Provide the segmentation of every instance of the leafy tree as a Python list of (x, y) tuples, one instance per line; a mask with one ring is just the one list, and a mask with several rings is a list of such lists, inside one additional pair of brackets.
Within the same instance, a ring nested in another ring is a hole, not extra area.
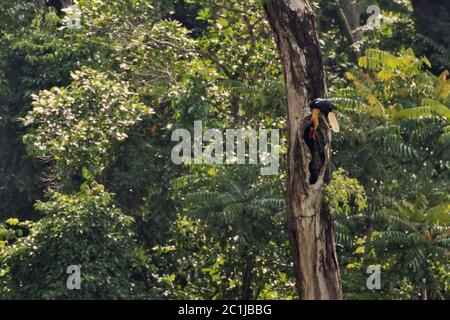
[[(0, 2), (0, 270), (0, 298), (53, 299), (97, 298), (292, 299), (296, 294), (285, 229), (283, 191), (284, 169), (275, 177), (260, 177), (257, 166), (174, 166), (170, 161), (172, 130), (179, 128), (191, 129), (196, 119), (209, 128), (264, 127), (286, 129), (283, 71), (261, 1), (213, 0), (158, 0), (74, 1), (81, 11), (80, 27), (70, 28), (71, 8), (60, 10), (73, 1), (10, 0)], [(434, 10), (446, 14), (442, 7), (422, 7), (422, 1), (375, 1), (382, 9), (383, 18), (380, 30), (366, 27), (365, 0), (352, 7), (354, 1), (310, 0), (317, 22), (331, 97), (336, 102), (342, 133), (333, 136), (333, 179), (322, 191), (331, 215), (336, 221), (336, 242), (345, 299), (448, 299), (449, 153), (449, 85), (444, 46), (434, 43), (446, 39), (445, 18), (423, 24)], [(66, 289), (67, 266), (81, 264), (82, 291)], [(366, 286), (368, 265), (379, 265), (382, 271), (382, 290), (370, 291)], [(337, 9), (340, 5), (353, 33), (346, 33)], [(282, 134), (281, 161), (286, 161), (286, 136)], [(352, 48), (357, 48), (362, 58), (355, 59)], [(426, 54), (428, 58), (416, 58), (410, 46), (420, 55)]]
[(30, 153), (38, 157), (55, 161), (57, 179), (69, 175), (80, 174), (82, 167), (98, 176), (113, 160), (111, 151), (118, 143), (126, 139), (130, 128), (134, 126), (146, 116), (151, 114), (152, 110), (138, 101), (135, 93), (131, 92), (127, 83), (108, 79), (107, 75), (88, 69), (83, 70), (72, 73), (73, 82), (66, 88), (54, 88), (50, 91), (41, 91), (39, 96), (34, 96), (33, 108), (23, 120), (25, 125), (31, 127), (24, 139), (30, 148)]
[[(18, 240), (2, 251), (1, 256), (0, 296), (7, 299), (117, 299), (143, 297), (143, 283), (138, 273), (143, 265), (139, 256), (139, 249), (133, 239), (133, 233), (130, 227), (133, 222), (131, 217), (123, 215), (113, 202), (110, 194), (106, 193), (101, 185), (93, 184), (85, 184), (79, 193), (68, 195), (54, 193), (50, 201), (38, 203), (37, 208), (45, 217), (32, 225), (29, 236)], [(67, 268), (72, 265), (78, 265), (81, 270), (82, 290), (69, 290), (66, 285)]]
[[(289, 253), (286, 236), (284, 232), (284, 212), (285, 202), (281, 195), (279, 178), (262, 178), (259, 174), (259, 166), (240, 166), (221, 169), (207, 166), (204, 170), (194, 170), (194, 173), (175, 180), (175, 186), (180, 190), (179, 195), (183, 200), (186, 219), (193, 222), (198, 221), (203, 225), (203, 232), (206, 239), (213, 240), (216, 246), (215, 255), (209, 256), (208, 260), (211, 265), (202, 267), (215, 281), (212, 285), (212, 298), (225, 298), (256, 299), (267, 293), (268, 288), (275, 290), (274, 295), (284, 297), (291, 294), (282, 287), (276, 287), (284, 283), (277, 284), (278, 277), (283, 274), (285, 278), (292, 272), (286, 268), (289, 264), (288, 259)], [(214, 265), (220, 260), (220, 265)]]
[(422, 299), (446, 299), (448, 295), (449, 280), (448, 273), (448, 259), (450, 214), (449, 216), (450, 202), (441, 204), (431, 208), (428, 207), (425, 197), (418, 197), (414, 203), (404, 201), (395, 205), (394, 209), (387, 209), (379, 215), (386, 220), (386, 229), (379, 232), (374, 232), (371, 241), (381, 259), (388, 261), (390, 270), (394, 270), (397, 274), (396, 278), (404, 277), (410, 281), (416, 289), (415, 294)]
[[(439, 78), (422, 69), (429, 63), (427, 59), (417, 59), (410, 49), (399, 56), (376, 50), (368, 50), (365, 56), (360, 59), (360, 65), (368, 70), (348, 73), (347, 77), (354, 86), (338, 90), (335, 99), (343, 113), (344, 128), (350, 132), (339, 139), (336, 151), (338, 162), (363, 183), (368, 196), (369, 207), (357, 223), (346, 224), (356, 237), (362, 239), (359, 248), (364, 255), (362, 262), (352, 258), (347, 262), (351, 270), (356, 262), (360, 273), (370, 263), (384, 266), (386, 282), (392, 284), (393, 288), (386, 288), (385, 294), (390, 295), (396, 290), (404, 290), (395, 285), (407, 284), (414, 288), (410, 292), (422, 290), (423, 273), (446, 261), (445, 249), (431, 249), (434, 253), (429, 266), (415, 264), (411, 266), (411, 259), (426, 257), (430, 254), (426, 247), (420, 247), (420, 243), (427, 243), (422, 237), (422, 231), (427, 230), (445, 243), (448, 236), (445, 231), (448, 226), (448, 160), (448, 141), (446, 133), (448, 125), (448, 81), (444, 72)], [(410, 244), (411, 252), (403, 254), (398, 244), (403, 241)], [(399, 229), (399, 221), (403, 221), (403, 227), (409, 225), (416, 231), (408, 230), (412, 235), (405, 235), (405, 229)], [(443, 282), (439, 280), (439, 289), (427, 293), (432, 295), (442, 291)], [(365, 249), (361, 244), (374, 249), (373, 258), (369, 258), (369, 249)], [(372, 247), (371, 242), (382, 238), (385, 242), (378, 240), (379, 245)], [(422, 217), (431, 215), (428, 219), (415, 218), (419, 212)], [(410, 215), (398, 215), (399, 212), (410, 212)], [(393, 270), (408, 270), (408, 273), (400, 273)], [(384, 215), (386, 211), (392, 212), (388, 217)], [(410, 255), (419, 252), (419, 257)], [(436, 280), (428, 279), (432, 284)], [(353, 151), (347, 150), (350, 145)]]

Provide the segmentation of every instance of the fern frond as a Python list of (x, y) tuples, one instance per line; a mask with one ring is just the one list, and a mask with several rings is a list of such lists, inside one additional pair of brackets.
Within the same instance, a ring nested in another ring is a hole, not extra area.
[(227, 218), (229, 220), (230, 220), (235, 217), (244, 213), (245, 207), (245, 205), (241, 203), (234, 203), (229, 205), (224, 208), (223, 213)]
[(265, 215), (268, 216), (271, 214), (272, 210), (269, 208), (267, 208), (253, 204), (249, 204), (251, 205), (247, 205), (245, 209), (246, 213), (248, 213), (252, 214), (256, 217)]
[(260, 207), (277, 210), (281, 210), (285, 208), (285, 200), (283, 199), (267, 198), (269, 199), (263, 199), (254, 201), (255, 205), (262, 206)]
[(439, 142), (442, 144), (450, 144), (450, 126), (445, 126), (443, 129), (443, 133), (441, 134), (439, 138)]
[(374, 142), (374, 143), (382, 148), (384, 152), (395, 155), (397, 157), (403, 159), (410, 159), (417, 158), (418, 154), (416, 150), (406, 144), (399, 133), (401, 128), (397, 125), (392, 125), (388, 126), (380, 126), (376, 128), (371, 132), (370, 137)]
[(236, 202), (240, 200), (239, 199), (235, 194), (227, 192), (219, 194), (217, 198), (219, 202), (225, 206)]
[(450, 249), (450, 238), (444, 238), (446, 239), (442, 239), (435, 242), (435, 244), (441, 247), (448, 249)]
[(177, 189), (181, 189), (187, 187), (187, 186), (195, 184), (199, 179), (198, 180), (198, 175), (194, 174), (190, 174), (192, 175), (184, 175), (178, 178), (173, 179), (172, 182), (172, 186)]
[(417, 232), (417, 230), (414, 225), (410, 222), (403, 219), (395, 215), (392, 215), (388, 217), (388, 222), (391, 224), (390, 227), (393, 228), (398, 231), (402, 231)]
[(186, 201), (192, 204), (199, 205), (206, 205), (210, 206), (213, 204), (217, 203), (217, 200), (219, 196), (219, 192), (199, 191), (198, 192), (194, 192), (186, 194)]
[(416, 249), (418, 250), (414, 250), (411, 254), (410, 262), (408, 265), (415, 270), (419, 270), (423, 269), (422, 266), (426, 264), (426, 257), (422, 249)]
[(383, 66), (388, 66), (393, 68), (397, 65), (395, 61), (395, 56), (387, 52), (377, 49), (368, 49), (363, 57), (359, 58), (358, 65), (363, 68), (371, 70), (376, 70)]
[(429, 107), (432, 113), (442, 116), (447, 118), (447, 120), (450, 120), (450, 110), (448, 107), (441, 103), (435, 100), (427, 98), (424, 98), (422, 102), (422, 103), (425, 107)]
[(417, 233), (410, 233), (407, 238), (409, 246), (413, 247), (423, 245), (425, 244), (425, 240), (423, 236), (421, 234)]
[(377, 242), (381, 242), (382, 245), (394, 247), (397, 246), (406, 246), (410, 244), (409, 239), (407, 234), (403, 232), (399, 231), (383, 231), (378, 233)]
[(235, 194), (240, 197), (241, 197), (245, 194), (244, 193), (242, 189), (238, 184), (233, 181), (230, 181), (229, 179), (228, 183), (225, 184), (225, 188), (231, 192)]
[(345, 248), (348, 249), (353, 247), (353, 237), (351, 234), (349, 229), (343, 224), (337, 221), (335, 223), (336, 236), (335, 234), (337, 244), (340, 245)]
[(396, 113), (394, 117), (399, 120), (412, 119), (416, 119), (420, 117), (433, 115), (432, 109), (429, 107), (419, 107), (415, 108), (412, 108), (404, 109)]
[(444, 226), (449, 224), (450, 222), (450, 203), (442, 203), (430, 209), (425, 213), (426, 221), (431, 224), (434, 224)]

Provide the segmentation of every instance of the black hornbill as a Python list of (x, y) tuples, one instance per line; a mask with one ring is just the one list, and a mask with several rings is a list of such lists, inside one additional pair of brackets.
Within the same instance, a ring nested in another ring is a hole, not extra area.
[(317, 135), (316, 131), (319, 125), (320, 113), (324, 113), (325, 116), (328, 120), (330, 126), (332, 130), (336, 133), (338, 133), (340, 129), (336, 118), (332, 110), (336, 107), (329, 101), (324, 99), (316, 99), (311, 102), (309, 106), (311, 110), (311, 127), (309, 135), (309, 138), (315, 141), (317, 140)]

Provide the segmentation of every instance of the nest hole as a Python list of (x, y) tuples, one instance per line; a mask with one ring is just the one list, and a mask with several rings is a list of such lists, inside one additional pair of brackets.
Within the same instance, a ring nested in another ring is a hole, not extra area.
[(314, 140), (310, 137), (310, 132), (313, 126), (309, 125), (305, 129), (303, 133), (303, 138), (310, 151), (311, 155), (311, 160), (308, 165), (309, 169), (309, 184), (312, 185), (316, 183), (319, 177), (321, 171), (325, 162), (325, 158), (324, 145), (323, 138), (320, 130), (316, 130), (317, 138), (318, 139)]

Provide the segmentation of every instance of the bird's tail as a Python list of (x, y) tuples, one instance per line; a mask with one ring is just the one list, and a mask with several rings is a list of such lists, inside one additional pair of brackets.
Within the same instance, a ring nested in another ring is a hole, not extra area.
[(338, 133), (339, 133), (340, 129), (339, 123), (338, 122), (333, 112), (329, 112), (328, 115), (328, 121), (330, 125), (333, 132)]

